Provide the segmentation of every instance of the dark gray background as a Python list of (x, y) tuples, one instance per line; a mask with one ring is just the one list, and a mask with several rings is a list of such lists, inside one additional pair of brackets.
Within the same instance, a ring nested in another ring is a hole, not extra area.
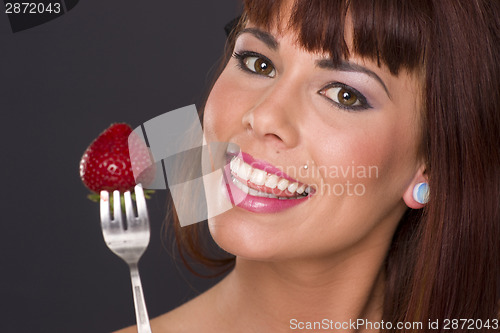
[[(88, 192), (79, 179), (78, 166), (82, 153), (94, 138), (113, 122), (124, 121), (135, 127), (148, 120), (167, 111), (198, 102), (206, 91), (210, 71), (221, 56), (225, 40), (224, 25), (240, 13), (240, 3), (234, 0), (199, 1), (179, 1), (83, 0), (70, 12), (41, 26), (13, 34), (4, 10), (0, 13), (0, 105), (2, 117), (1, 146), (1, 196), (2, 210), (0, 240), (0, 332), (107, 332), (135, 323), (133, 303), (127, 266), (107, 249), (101, 235), (98, 204), (85, 199)], [(152, 228), (151, 243), (140, 265), (145, 295), (151, 317), (164, 313), (185, 302), (214, 282), (194, 278), (170, 257), (167, 250), (173, 244), (161, 240), (161, 227), (165, 209), (165, 191), (159, 191), (149, 205)]]

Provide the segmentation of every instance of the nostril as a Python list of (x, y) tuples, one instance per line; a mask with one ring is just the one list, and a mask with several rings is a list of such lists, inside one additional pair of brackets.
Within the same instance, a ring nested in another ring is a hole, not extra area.
[(265, 135), (267, 137), (271, 139), (272, 140), (276, 140), (283, 141), (281, 137), (278, 135), (273, 133), (269, 133)]

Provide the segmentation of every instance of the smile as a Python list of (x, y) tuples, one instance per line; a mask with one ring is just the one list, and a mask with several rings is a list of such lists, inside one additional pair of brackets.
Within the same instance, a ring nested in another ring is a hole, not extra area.
[(274, 173), (268, 173), (267, 171), (253, 167), (238, 156), (234, 156), (230, 162), (231, 178), (233, 183), (242, 191), (250, 195), (285, 200), (302, 198), (306, 197), (310, 192), (310, 187), (305, 184), (289, 180), (279, 176)]
[(241, 152), (242, 153), (228, 155), (228, 161), (224, 169), (225, 173), (225, 187), (227, 190), (226, 194), (233, 205), (255, 213), (276, 213), (293, 207), (308, 201), (314, 194), (314, 190), (309, 186), (292, 178), (274, 166), (262, 160), (255, 159), (247, 153)]

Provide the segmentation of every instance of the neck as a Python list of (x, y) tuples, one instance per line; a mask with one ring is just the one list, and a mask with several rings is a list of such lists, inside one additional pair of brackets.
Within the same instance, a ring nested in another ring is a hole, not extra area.
[[(337, 253), (334, 257), (274, 262), (255, 261), (237, 258), (235, 269), (219, 284), (219, 298), (218, 307), (227, 318), (234, 318), (237, 323), (242, 325), (240, 332), (246, 331), (250, 326), (260, 331), (287, 332), (294, 328), (299, 329), (318, 322), (333, 326), (327, 327), (316, 326), (310, 329), (314, 331), (319, 330), (353, 332), (352, 327), (344, 330), (335, 329), (335, 323), (355, 321), (360, 318), (376, 322), (381, 321), (384, 285), (383, 263), (388, 246), (374, 245), (366, 251), (360, 251), (353, 248), (342, 254)], [(229, 305), (228, 299), (232, 300)]]

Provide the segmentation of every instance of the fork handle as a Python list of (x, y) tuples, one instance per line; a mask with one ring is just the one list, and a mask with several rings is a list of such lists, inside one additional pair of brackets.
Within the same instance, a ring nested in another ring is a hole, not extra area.
[(135, 264), (129, 264), (132, 285), (136, 318), (138, 333), (151, 333), (151, 330), (146, 306), (141, 282), (137, 263)]

